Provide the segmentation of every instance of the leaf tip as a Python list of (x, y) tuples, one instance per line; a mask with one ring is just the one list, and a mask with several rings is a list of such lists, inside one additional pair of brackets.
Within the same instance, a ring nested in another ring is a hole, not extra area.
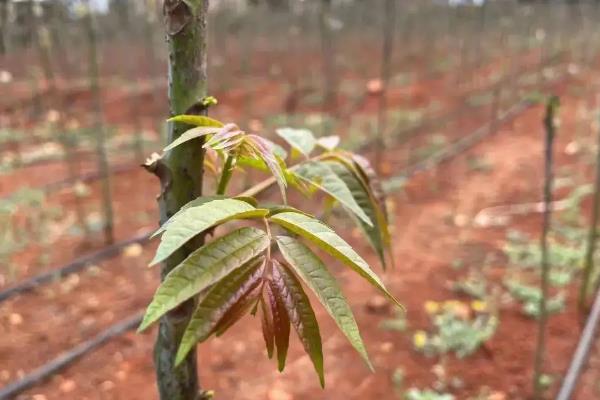
[(189, 349), (183, 346), (180, 346), (176, 354), (174, 366), (177, 367), (183, 362), (187, 355), (189, 351)]
[(137, 334), (140, 334), (144, 332), (147, 328), (147, 324), (143, 321), (142, 322), (138, 327), (136, 331)]
[(368, 354), (365, 351), (365, 355), (364, 353), (363, 358), (367, 366), (367, 367), (371, 373), (375, 373), (375, 369), (374, 366), (369, 358)]
[(150, 235), (149, 239), (151, 240), (157, 237), (165, 231), (165, 227), (164, 229), (162, 225), (160, 228), (159, 228), (154, 232)]
[(407, 310), (406, 310), (405, 306), (401, 303), (395, 297), (390, 295), (392, 300), (393, 300), (395, 304), (402, 312), (406, 313)]
[(363, 221), (367, 225), (371, 228), (375, 227), (371, 219), (363, 212), (361, 216), (360, 217)]
[(149, 265), (148, 263), (148, 267), (152, 267), (160, 263), (162, 260), (161, 261), (158, 257), (154, 257), (152, 261), (150, 261)]
[(156, 322), (156, 318), (152, 318), (152, 316), (146, 310), (146, 312), (142, 320), (142, 321), (137, 329), (137, 333), (141, 333), (146, 330), (149, 326)]

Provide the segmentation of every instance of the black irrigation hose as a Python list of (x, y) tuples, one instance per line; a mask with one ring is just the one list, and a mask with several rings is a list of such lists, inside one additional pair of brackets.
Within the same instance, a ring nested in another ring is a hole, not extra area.
[(510, 108), (505, 112), (495, 121), (489, 122), (478, 128), (468, 135), (461, 138), (456, 141), (451, 145), (426, 159), (406, 167), (403, 172), (393, 177), (392, 179), (404, 178), (408, 178), (418, 173), (432, 168), (462, 153), (478, 143), (487, 136), (494, 133), (497, 126), (513, 119), (530, 107), (533, 103), (527, 100), (523, 100)]
[[(71, 186), (77, 182), (89, 183), (102, 178), (101, 175), (98, 171), (92, 171), (83, 175), (75, 177), (69, 177), (33, 188), (42, 192), (47, 195), (68, 187)], [(110, 173), (112, 175), (117, 175), (123, 173), (128, 172), (137, 167), (139, 167), (139, 164), (124, 163), (111, 168)], [(15, 191), (1, 197), (0, 200), (9, 199), (17, 192)]]
[(119, 336), (128, 331), (138, 326), (142, 320), (143, 312), (137, 312), (131, 316), (107, 328), (92, 338), (82, 342), (30, 373), (23, 378), (0, 389), (0, 400), (8, 400), (13, 398), (17, 395), (41, 382), (69, 365), (89, 352), (99, 347), (115, 337)]
[(579, 377), (586, 362), (600, 323), (600, 289), (596, 295), (594, 303), (584, 328), (581, 334), (579, 342), (573, 356), (571, 363), (563, 381), (556, 400), (569, 400), (572, 395)]
[[(89, 183), (102, 178), (102, 174), (98, 171), (93, 171), (83, 175), (73, 178), (66, 178), (58, 181), (52, 182), (42, 186), (41, 189), (44, 193), (48, 194), (60, 190), (73, 184), (77, 182)], [(128, 163), (115, 166), (110, 171), (110, 175), (114, 175), (122, 173), (127, 172), (139, 166), (139, 164), (134, 164)]]
[(0, 291), (0, 303), (18, 294), (33, 290), (38, 286), (60, 279), (65, 276), (79, 271), (88, 267), (94, 263), (114, 256), (120, 252), (124, 248), (133, 244), (143, 244), (149, 240), (150, 234), (147, 232), (103, 248), (95, 252), (82, 256), (59, 268), (37, 275), (4, 290)]
[[(389, 178), (389, 180), (406, 179), (411, 177), (418, 173), (432, 168), (455, 157), (478, 143), (486, 137), (496, 132), (497, 127), (501, 124), (511, 121), (535, 103), (527, 99), (524, 99), (515, 104), (502, 114), (496, 119), (481, 126), (469, 134), (457, 140), (450, 145), (424, 160), (418, 162), (407, 167), (399, 174)], [(568, 77), (564, 74), (561, 78), (549, 83), (554, 85), (559, 84)]]
[[(470, 110), (479, 107), (469, 104), (465, 104), (440, 114), (428, 117), (425, 121), (413, 126), (402, 129), (399, 128), (402, 122), (394, 129), (395, 132), (394, 137), (403, 138), (411, 138), (415, 136), (420, 132), (427, 130), (434, 129), (447, 123), (455, 120), (469, 112)], [(472, 96), (477, 96), (494, 91), (497, 95), (505, 83), (509, 82), (510, 77), (507, 77), (491, 85), (475, 89), (462, 94), (465, 101)], [(552, 65), (559, 58), (559, 54), (546, 62), (541, 68), (545, 68)], [(365, 149), (371, 148), (375, 144), (374, 141), (369, 141), (363, 145)], [(529, 68), (524, 68), (520, 76), (522, 76), (526, 73), (531, 71), (535, 66)]]

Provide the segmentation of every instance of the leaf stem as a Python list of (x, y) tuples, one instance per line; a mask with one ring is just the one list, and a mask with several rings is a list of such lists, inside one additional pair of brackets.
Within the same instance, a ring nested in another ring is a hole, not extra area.
[[(272, 176), (245, 190), (237, 196), (242, 197), (253, 197), (263, 192), (276, 183), (276, 177)], [(323, 159), (330, 155), (332, 153), (326, 152), (327, 153), (320, 154), (314, 157), (309, 158), (292, 166), (289, 168), (287, 168), (287, 171), (293, 171), (299, 168), (302, 164)]]
[(226, 189), (229, 182), (232, 177), (233, 165), (235, 158), (232, 154), (228, 154), (225, 161), (216, 192), (217, 195), (221, 195), (225, 194)]
[(272, 248), (274, 245), (272, 238), (269, 221), (265, 218), (262, 219), (264, 223), (266, 232), (269, 239), (269, 246), (267, 247), (265, 261), (265, 267), (263, 273), (263, 279), (271, 279), (272, 273), (272, 265), (271, 260)]
[[(273, 242), (272, 241), (272, 237), (269, 223), (267, 219), (265, 218), (263, 218), (263, 222), (264, 222), (267, 235), (269, 239), (269, 243)], [(270, 244), (267, 248), (266, 261), (267, 262), (269, 262), (271, 257), (271, 246)]]

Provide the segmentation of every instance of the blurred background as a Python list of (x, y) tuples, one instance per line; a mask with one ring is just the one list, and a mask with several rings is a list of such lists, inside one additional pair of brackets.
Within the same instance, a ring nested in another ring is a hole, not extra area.
[[(261, 331), (250, 316), (228, 334), (199, 346), (199, 366), (202, 385), (215, 391), (217, 399), (303, 399), (514, 400), (531, 398), (536, 321), (539, 316), (539, 276), (544, 174), (544, 102), (551, 93), (561, 98), (555, 147), (554, 213), (550, 238), (550, 316), (543, 374), (544, 398), (555, 398), (564, 379), (580, 339), (597, 286), (592, 215), (597, 151), (600, 35), (600, 1), (263, 0), (211, 0), (209, 20), (209, 93), (219, 99), (209, 115), (274, 139), (275, 127), (308, 128), (318, 136), (339, 135), (345, 148), (362, 153), (376, 165), (389, 198), (396, 268), (382, 273), (387, 284), (407, 309), (399, 314), (356, 277), (337, 269), (377, 370), (371, 374), (320, 308), (317, 312), (323, 331), (327, 387), (322, 391), (298, 342), (293, 341), (288, 368), (280, 375), (264, 354)], [(166, 44), (160, 0), (0, 0), (0, 399), (157, 399), (152, 360), (154, 333), (136, 334), (133, 329), (159, 282), (158, 270), (146, 268), (155, 246), (147, 237), (158, 225), (158, 181), (140, 167), (148, 155), (164, 148), (168, 113)], [(571, 398), (582, 400), (600, 399), (600, 342), (590, 335)], [(338, 217), (348, 240), (374, 265), (378, 260), (349, 223)]]

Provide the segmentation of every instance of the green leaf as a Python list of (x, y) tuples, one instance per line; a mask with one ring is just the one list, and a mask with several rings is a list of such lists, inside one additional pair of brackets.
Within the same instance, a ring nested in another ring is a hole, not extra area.
[(357, 203), (374, 224), (370, 226), (360, 219), (354, 218), (378, 255), (385, 269), (386, 263), (385, 252), (388, 248), (389, 244), (389, 233), (386, 220), (384, 215), (384, 211), (379, 209), (379, 203), (369, 191), (369, 188), (364, 185), (360, 177), (355, 174), (355, 172), (341, 163), (332, 161), (327, 163), (334, 172), (346, 185)]
[(299, 165), (299, 166), (294, 172), (297, 177), (313, 185), (331, 196), (338, 201), (345, 207), (352, 212), (369, 226), (373, 226), (372, 222), (354, 198), (349, 188), (339, 176), (331, 169), (329, 165), (323, 162), (310, 161)]
[(309, 300), (297, 278), (284, 266), (273, 260), (273, 268), (272, 272), (273, 280), (273, 285), (284, 305), (291, 323), (294, 327), (302, 343), (305, 350), (309, 356), (319, 377), (321, 386), (324, 387), (324, 375), (322, 345), (318, 323)]
[(353, 314), (336, 280), (323, 263), (307, 246), (293, 238), (285, 236), (278, 236), (276, 240), (281, 253), (285, 259), (294, 269), (300, 277), (312, 290), (352, 345), (362, 357), (373, 372), (373, 367), (370, 361)]
[(185, 132), (163, 149), (163, 152), (167, 152), (180, 145), (191, 140), (198, 138), (203, 137), (210, 134), (214, 134), (220, 131), (223, 128), (215, 127), (195, 127)]
[(276, 143), (272, 142), (271, 141), (272, 150), (274, 155), (278, 158), (282, 160), (286, 159), (288, 155), (287, 151), (281, 146)]
[(311, 216), (311, 215), (288, 205), (272, 204), (262, 204), (262, 208), (269, 210), (269, 215), (271, 216), (279, 213), (288, 212), (304, 213), (305, 214)]
[(297, 150), (304, 155), (308, 157), (313, 150), (317, 143), (317, 141), (311, 131), (304, 129), (284, 128), (276, 129), (276, 133), (283, 139), (293, 148)]
[(155, 256), (150, 265), (154, 265), (163, 261), (192, 238), (208, 229), (212, 227), (234, 219), (243, 219), (264, 217), (268, 214), (268, 210), (256, 208), (244, 201), (233, 199), (222, 199), (208, 202), (195, 207), (188, 208), (182, 212), (167, 225), (162, 237)]
[(245, 156), (241, 156), (237, 158), (236, 166), (243, 167), (247, 167), (259, 170), (265, 172), (270, 170), (267, 165), (262, 159), (253, 157)]
[(276, 291), (271, 280), (269, 284), (264, 286), (273, 319), (273, 325), (275, 346), (277, 350), (277, 354), (278, 368), (280, 372), (284, 370), (289, 345), (290, 327), (290, 321), (284, 303), (275, 295)]
[(206, 116), (194, 115), (178, 115), (173, 117), (172, 117), (167, 120), (169, 122), (178, 122), (201, 127), (217, 127), (219, 128), (224, 126), (223, 123), (215, 119)]
[(395, 297), (389, 293), (379, 278), (371, 269), (365, 260), (357, 254), (347, 242), (346, 242), (331, 229), (319, 221), (303, 214), (290, 212), (277, 214), (271, 217), (270, 220), (282, 226), (291, 232), (295, 233), (305, 238), (314, 243), (322, 249), (354, 270), (396, 304), (402, 306)]
[(274, 153), (276, 152), (274, 143), (269, 140), (254, 134), (248, 134), (240, 150), (240, 156), (245, 157), (252, 156), (261, 159), (271, 172), (275, 179), (278, 186), (279, 186), (282, 198), (286, 203), (286, 191), (287, 183), (285, 177), (285, 171), (286, 169), (285, 162)]
[(328, 136), (320, 137), (317, 141), (317, 145), (321, 147), (326, 150), (331, 151), (333, 150), (339, 145), (340, 141), (340, 137), (336, 135), (332, 135), (334, 136)]
[(235, 196), (234, 199), (243, 201), (255, 207), (259, 206), (258, 205), (258, 202), (255, 197), (249, 196)]
[(169, 224), (175, 219), (184, 211), (190, 208), (199, 206), (205, 203), (215, 200), (223, 199), (226, 197), (222, 195), (216, 195), (212, 196), (202, 196), (192, 200), (184, 205), (170, 218), (156, 231), (151, 235), (151, 239), (159, 235), (165, 231), (168, 224)]
[(234, 269), (238, 268), (261, 253), (269, 246), (270, 242), (268, 235), (260, 229), (249, 227), (244, 227), (223, 236), (199, 248), (191, 254), (168, 274), (156, 292), (152, 301), (148, 307), (139, 331), (146, 329), (149, 325), (158, 320), (161, 316), (220, 280)]
[(371, 165), (368, 159), (362, 156), (355, 154), (351, 154), (351, 158), (361, 174), (366, 184), (379, 204), (379, 206), (383, 213), (387, 222), (387, 215), (385, 201), (385, 194), (380, 180), (375, 170)]
[(264, 256), (250, 261), (243, 266), (233, 271), (213, 286), (198, 305), (192, 316), (184, 333), (177, 353), (175, 362), (176, 366), (180, 364), (190, 351), (197, 343), (205, 340), (213, 333), (215, 328), (228, 311), (241, 299), (260, 285), (262, 281), (264, 262)]
[[(269, 172), (269, 167), (262, 158), (256, 158), (256, 156), (241, 155), (238, 156), (236, 166), (243, 167), (247, 167), (259, 170), (265, 172)], [(283, 148), (275, 143), (271, 143), (273, 152), (273, 154), (277, 159), (284, 160), (287, 158), (287, 154)]]

